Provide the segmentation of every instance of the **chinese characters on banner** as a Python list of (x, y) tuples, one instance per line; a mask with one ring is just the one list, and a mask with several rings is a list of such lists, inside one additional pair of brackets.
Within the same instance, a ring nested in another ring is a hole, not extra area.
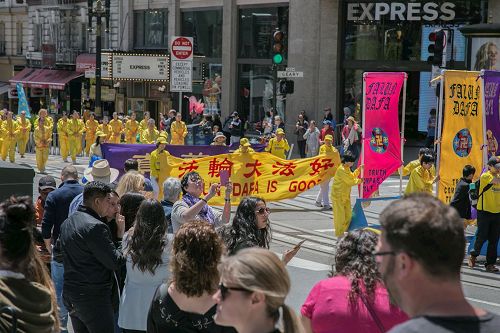
[(378, 189), (380, 184), (402, 165), (401, 151), (401, 141), (398, 117), (398, 112), (400, 93), (407, 74), (402, 72), (396, 72), (378, 73), (364, 73), (365, 92), (364, 90), (365, 112), (364, 116), (365, 122), (363, 131), (363, 151), (364, 157), (363, 162), (365, 166), (364, 171), (362, 189), (362, 198), (368, 198)]
[(478, 170), (482, 170), (483, 154), (481, 147), (483, 143), (483, 117), (481, 81), (478, 80), (479, 72), (471, 71), (457, 71), (447, 70), (444, 74), (444, 97), (445, 103), (442, 120), (443, 124), (440, 145), (440, 153), (439, 170), (440, 180), (438, 184), (438, 198), (448, 204), (453, 196), (455, 187), (462, 176), (463, 167), (468, 164), (473, 166)]
[(496, 71), (484, 71), (483, 78), (484, 85), (483, 85), (485, 101), (484, 109), (486, 120), (486, 141), (488, 152), (488, 158), (495, 156), (500, 154), (499, 146), (500, 138), (500, 114), (499, 110), (500, 86), (500, 72)]

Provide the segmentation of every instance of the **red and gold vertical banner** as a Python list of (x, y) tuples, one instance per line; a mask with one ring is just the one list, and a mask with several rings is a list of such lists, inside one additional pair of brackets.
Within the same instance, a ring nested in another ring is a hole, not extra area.
[(364, 73), (364, 101), (365, 105), (364, 112), (364, 120), (363, 159), (364, 169), (362, 189), (362, 198), (369, 198), (379, 187), (381, 183), (400, 167), (402, 163), (401, 150), (401, 140), (398, 116), (400, 94), (406, 78), (407, 74), (403, 72), (372, 72), (368, 73)]
[(444, 98), (445, 102), (442, 119), (442, 133), (440, 141), (440, 148), (439, 171), (438, 196), (444, 203), (449, 203), (453, 196), (456, 185), (462, 176), (462, 170), (465, 165), (472, 165), (478, 170), (482, 170), (483, 158), (482, 146), (484, 141), (483, 116), (483, 109), (482, 105), (483, 97), (481, 82), (478, 78), (480, 73), (475, 71), (460, 71), (446, 70), (444, 74)]

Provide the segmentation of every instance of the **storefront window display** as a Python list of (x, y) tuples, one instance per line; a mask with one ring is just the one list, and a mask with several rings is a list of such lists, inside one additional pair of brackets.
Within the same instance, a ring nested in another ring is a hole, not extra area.
[(147, 11), (138, 11), (134, 12), (134, 47), (137, 49), (168, 49), (168, 14), (167, 10), (149, 10)]

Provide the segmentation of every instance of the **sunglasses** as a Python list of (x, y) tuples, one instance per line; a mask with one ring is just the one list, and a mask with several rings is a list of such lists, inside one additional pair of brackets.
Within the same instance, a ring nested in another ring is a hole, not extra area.
[(221, 295), (222, 300), (225, 300), (230, 290), (247, 292), (250, 293), (251, 291), (247, 289), (235, 287), (226, 287), (222, 282), (219, 284), (219, 288)]
[(263, 215), (265, 213), (270, 214), (270, 209), (266, 207), (267, 208), (261, 208), (255, 212), (258, 214)]
[(196, 183), (200, 182), (202, 181), (201, 177), (195, 176), (191, 176), (189, 179), (191, 182)]

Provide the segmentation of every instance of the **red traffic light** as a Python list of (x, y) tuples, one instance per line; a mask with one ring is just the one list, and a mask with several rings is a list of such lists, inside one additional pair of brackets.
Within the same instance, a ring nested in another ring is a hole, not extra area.
[(431, 32), (428, 37), (429, 41), (434, 42), (436, 41), (437, 37), (437, 36), (436, 32)]
[(278, 30), (279, 31), (274, 32), (273, 37), (274, 42), (282, 42), (284, 38), (284, 34), (283, 32)]

